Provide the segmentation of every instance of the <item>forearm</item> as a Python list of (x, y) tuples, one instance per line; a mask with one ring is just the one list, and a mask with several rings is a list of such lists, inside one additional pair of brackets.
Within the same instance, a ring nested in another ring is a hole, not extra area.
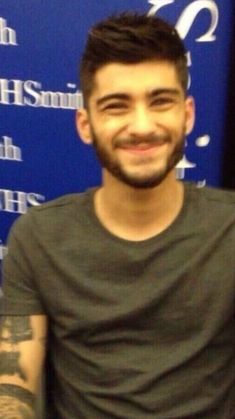
[(34, 398), (33, 394), (26, 390), (16, 385), (0, 384), (0, 415), (1, 419), (35, 419), (36, 417), (34, 407)]

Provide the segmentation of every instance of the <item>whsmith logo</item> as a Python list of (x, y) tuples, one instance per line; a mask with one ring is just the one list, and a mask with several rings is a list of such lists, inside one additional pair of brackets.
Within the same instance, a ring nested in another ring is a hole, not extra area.
[(17, 43), (16, 31), (11, 28), (7, 26), (7, 22), (4, 18), (0, 18), (0, 45), (15, 46), (19, 45)]
[[(50, 108), (59, 109), (78, 109), (83, 107), (83, 97), (81, 92), (77, 90), (74, 92), (64, 92), (48, 91), (42, 90), (42, 85), (39, 81), (29, 80), (24, 81), (12, 79), (11, 80), (5, 79), (0, 79), (0, 104), (5, 105), (25, 106)], [(67, 83), (67, 88), (76, 89), (76, 85), (71, 83)]]
[(0, 189), (0, 211), (14, 213), (23, 214), (27, 212), (28, 206), (37, 206), (44, 202), (46, 198), (42, 195), (35, 193), (27, 193), (20, 191), (14, 191), (10, 190)]
[(2, 137), (2, 142), (0, 139), (0, 160), (4, 160), (17, 161), (21, 162), (22, 160), (22, 153), (20, 148), (14, 145), (13, 144), (12, 138), (5, 136)]

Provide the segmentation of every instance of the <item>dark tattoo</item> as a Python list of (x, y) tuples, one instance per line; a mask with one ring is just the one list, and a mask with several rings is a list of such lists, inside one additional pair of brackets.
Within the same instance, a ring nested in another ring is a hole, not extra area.
[(0, 330), (0, 345), (2, 345), (2, 349), (0, 353), (0, 375), (11, 375), (9, 376), (17, 375), (24, 380), (27, 378), (20, 366), (20, 353), (18, 344), (25, 341), (32, 340), (33, 336), (32, 328), (30, 322), (30, 318), (25, 316), (13, 316), (9, 317), (5, 317), (2, 322)]
[(35, 419), (34, 408), (33, 409), (34, 403), (34, 395), (27, 390), (15, 385), (1, 384), (0, 387), (0, 410), (2, 419)]
[(4, 397), (0, 397), (0, 405), (1, 417), (5, 419), (33, 419), (35, 418), (34, 414), (31, 409), (30, 409), (19, 401), (7, 396), (2, 396)]
[(15, 351), (13, 352), (6, 352), (6, 351), (0, 353), (0, 376), (3, 375), (11, 375), (9, 376), (17, 375), (24, 380), (27, 378), (23, 371), (20, 367), (19, 361), (20, 355), (20, 353)]
[(8, 343), (14, 344), (25, 341), (30, 340), (33, 338), (32, 328), (30, 324), (30, 318), (25, 316), (13, 316), (11, 317), (6, 317), (3, 322), (1, 326), (0, 337), (0, 341)]

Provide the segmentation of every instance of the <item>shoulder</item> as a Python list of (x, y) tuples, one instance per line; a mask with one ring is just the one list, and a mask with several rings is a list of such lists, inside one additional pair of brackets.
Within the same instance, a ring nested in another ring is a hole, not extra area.
[(198, 225), (202, 225), (201, 224), (218, 228), (219, 225), (230, 225), (234, 230), (235, 224), (235, 192), (230, 190), (226, 190), (207, 186), (201, 188), (196, 186), (195, 184), (186, 184), (186, 189), (187, 205), (190, 209), (189, 213), (191, 218), (193, 218)]
[(70, 194), (64, 195), (59, 197), (40, 205), (32, 207), (29, 209), (29, 213), (35, 213), (46, 215), (52, 212), (56, 212), (64, 209), (68, 209), (68, 210), (75, 205), (79, 205), (90, 195), (90, 191), (86, 191), (88, 192)]
[(24, 236), (33, 235), (38, 231), (48, 234), (57, 226), (60, 229), (65, 229), (67, 224), (74, 223), (76, 217), (84, 212), (90, 201), (92, 192), (88, 190), (87, 192), (75, 194), (68, 194), (47, 202), (41, 205), (32, 207), (27, 211), (27, 213), (21, 216), (16, 220), (11, 229), (10, 236), (19, 234)]
[(210, 186), (199, 187), (198, 188), (196, 184), (187, 183), (189, 184), (186, 184), (186, 190), (188, 190), (192, 198), (198, 201), (201, 201), (209, 205), (207, 206), (213, 205), (217, 206), (222, 207), (234, 208), (235, 204), (235, 191), (231, 190), (228, 190), (220, 188), (208, 187)]

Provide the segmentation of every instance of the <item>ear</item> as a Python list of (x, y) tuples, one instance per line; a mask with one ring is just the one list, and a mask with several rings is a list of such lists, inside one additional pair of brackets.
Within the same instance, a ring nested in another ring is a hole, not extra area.
[(188, 96), (185, 101), (186, 111), (186, 135), (189, 135), (192, 131), (194, 127), (195, 121), (195, 102), (193, 97), (192, 96)]
[(92, 144), (92, 140), (90, 126), (89, 118), (87, 110), (83, 108), (79, 109), (78, 109), (76, 113), (76, 126), (78, 134), (82, 141), (86, 144)]

